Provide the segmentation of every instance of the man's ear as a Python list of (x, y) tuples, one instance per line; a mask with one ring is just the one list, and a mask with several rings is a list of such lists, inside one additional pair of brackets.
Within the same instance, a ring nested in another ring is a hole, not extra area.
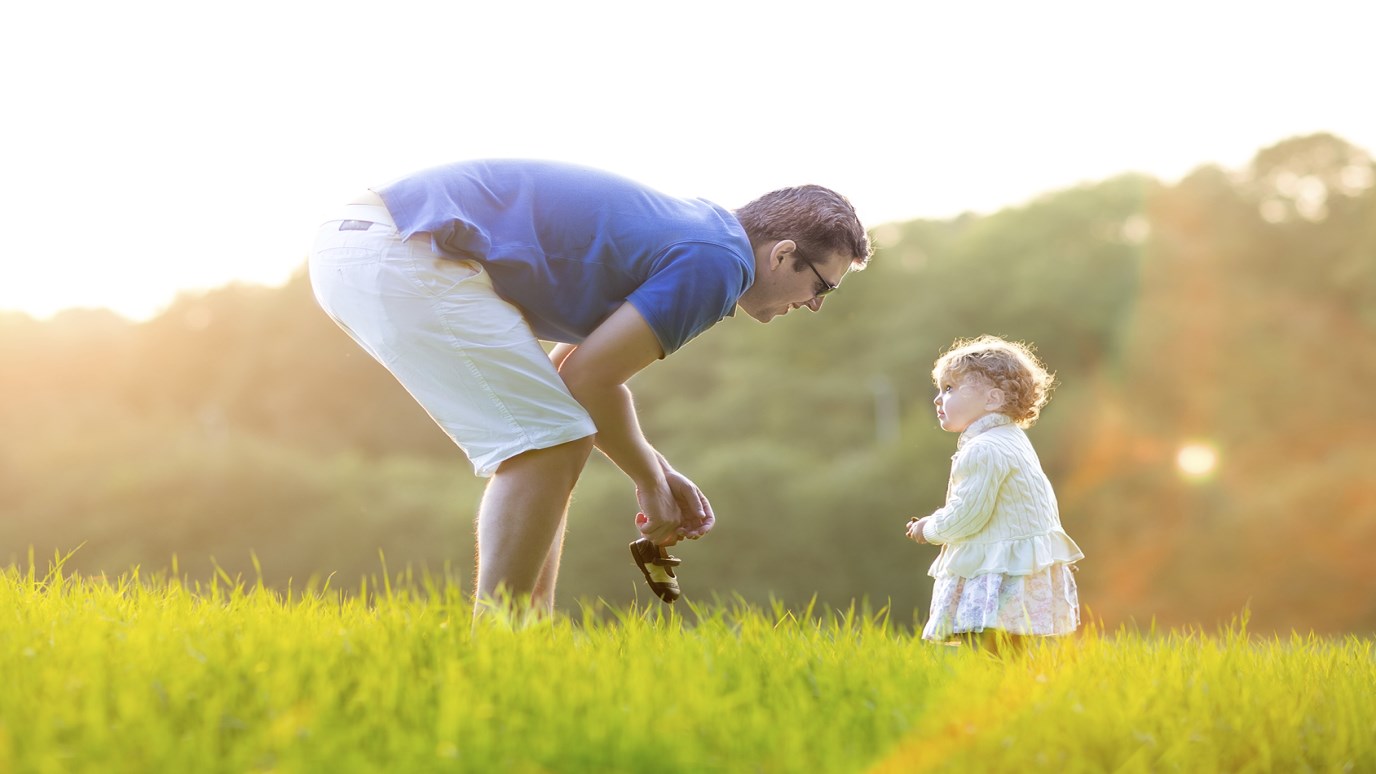
[(789, 239), (777, 241), (770, 250), (769, 265), (771, 269), (781, 266), (785, 258), (792, 254), (796, 251), (796, 241)]
[(1005, 392), (1000, 388), (995, 387), (990, 389), (987, 395), (985, 409), (989, 411), (998, 411), (1003, 407), (1006, 400)]

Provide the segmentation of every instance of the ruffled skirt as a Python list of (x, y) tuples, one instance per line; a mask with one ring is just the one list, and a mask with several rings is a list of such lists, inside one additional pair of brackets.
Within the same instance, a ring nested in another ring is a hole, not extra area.
[(1058, 636), (1073, 633), (1079, 626), (1079, 602), (1071, 564), (1057, 563), (1030, 575), (1017, 576), (991, 573), (968, 578), (944, 575), (935, 578), (930, 616), (924, 628), (923, 639), (945, 641), (955, 635), (994, 629), (1017, 635)]

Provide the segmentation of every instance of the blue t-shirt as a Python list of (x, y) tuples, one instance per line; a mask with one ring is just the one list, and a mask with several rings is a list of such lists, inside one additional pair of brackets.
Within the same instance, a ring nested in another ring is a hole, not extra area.
[(648, 323), (667, 355), (733, 312), (740, 296), (754, 281), (753, 251), (742, 225), (728, 210), (705, 200), (674, 198), (613, 174), (564, 163), (517, 160), (466, 161), (437, 167), (392, 183), (378, 190), (404, 239), (418, 232), (429, 232), (443, 253), (482, 262), (499, 294), (520, 308), (538, 339), (578, 344), (624, 302), (632, 303)]

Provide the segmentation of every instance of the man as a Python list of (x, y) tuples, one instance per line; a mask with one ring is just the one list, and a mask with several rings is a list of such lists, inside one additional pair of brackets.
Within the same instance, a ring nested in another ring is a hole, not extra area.
[[(872, 253), (863, 227), (847, 199), (818, 185), (777, 190), (733, 212), (704, 200), (671, 197), (610, 173), (562, 163), (513, 160), (469, 161), (430, 169), (369, 192), (322, 226), (309, 261), (315, 295), (326, 313), (392, 373), (470, 458), (478, 475), (491, 478), (479, 509), (477, 595), (480, 603), (506, 594), (552, 610), (569, 498), (594, 444), (632, 480), (643, 516), (636, 518), (641, 534), (658, 547), (703, 536), (715, 523), (709, 501), (692, 481), (676, 471), (642, 434), (626, 381), (739, 308), (763, 323), (799, 307), (817, 311), (850, 269), (864, 267)], [(547, 355), (540, 340), (557, 343)]]

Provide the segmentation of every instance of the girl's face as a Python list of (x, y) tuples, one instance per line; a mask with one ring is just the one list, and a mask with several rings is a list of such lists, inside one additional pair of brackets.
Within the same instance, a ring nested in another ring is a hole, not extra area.
[(997, 410), (1002, 404), (1002, 392), (977, 375), (969, 374), (959, 377), (943, 374), (938, 384), (938, 392), (933, 402), (937, 409), (937, 416), (943, 430), (951, 432), (962, 432), (978, 419)]

